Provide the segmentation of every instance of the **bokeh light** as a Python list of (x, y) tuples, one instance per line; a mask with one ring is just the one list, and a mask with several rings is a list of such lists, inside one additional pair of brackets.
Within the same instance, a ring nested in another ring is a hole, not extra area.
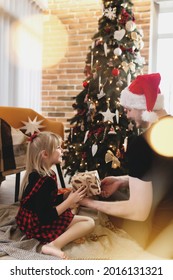
[(152, 148), (159, 154), (163, 156), (169, 157), (173, 157), (173, 118), (170, 116), (168, 116), (168, 117), (160, 119), (161, 120), (154, 124), (148, 136), (148, 141)]
[(65, 27), (58, 17), (54, 15), (50, 15), (42, 17), (39, 15), (34, 15), (29, 17), (24, 18), (20, 21), (16, 21), (12, 23), (11, 30), (11, 35), (10, 39), (11, 51), (6, 55), (10, 56), (10, 60), (16, 65), (26, 68), (32, 69), (36, 69), (52, 67), (60, 62), (61, 59), (63, 59), (67, 51), (68, 43), (68, 33)]
[(9, 54), (11, 60), (14, 64), (25, 68), (36, 69), (40, 67), (40, 65), (42, 57), (41, 53), (42, 47), (42, 31), (40, 21), (40, 15), (34, 15), (34, 16), (23, 18), (22, 20), (13, 22), (11, 26), (11, 35), (10, 39), (11, 45), (11, 50)]
[(48, 15), (48, 17), (46, 21), (44, 18), (43, 31), (43, 68), (52, 67), (57, 64), (64, 58), (67, 51), (68, 45), (68, 33), (65, 26), (57, 16), (52, 15)]

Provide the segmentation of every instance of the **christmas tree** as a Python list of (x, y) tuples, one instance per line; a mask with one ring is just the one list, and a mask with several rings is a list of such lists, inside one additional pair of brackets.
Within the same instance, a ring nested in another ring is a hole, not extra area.
[(144, 60), (139, 53), (143, 46), (142, 31), (137, 29), (134, 16), (132, 9), (133, 5), (131, 1), (121, 0), (103, 0), (103, 14), (98, 23), (98, 32), (93, 36), (91, 45), (86, 60), (85, 73), (86, 77), (83, 83), (83, 89), (77, 96), (73, 108), (77, 111), (73, 118), (69, 120), (71, 125), (65, 146), (64, 161), (64, 169), (66, 169), (66, 174), (72, 176), (77, 172), (81, 172), (93, 170), (98, 170), (100, 178), (110, 175), (115, 175), (127, 174), (127, 159), (126, 155), (127, 143), (130, 136), (136, 134), (136, 130), (135, 125), (127, 120), (124, 110), (120, 105), (119, 101), (120, 93), (137, 75), (142, 74)]

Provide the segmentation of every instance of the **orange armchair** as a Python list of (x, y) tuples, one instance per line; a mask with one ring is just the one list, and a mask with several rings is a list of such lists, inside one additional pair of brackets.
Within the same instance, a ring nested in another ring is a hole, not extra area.
[[(50, 119), (44, 117), (40, 114), (33, 110), (29, 108), (12, 107), (8, 106), (1, 106), (0, 109), (0, 119), (4, 120), (8, 125), (16, 129), (18, 129), (24, 126), (23, 121), (28, 123), (28, 118), (33, 121), (37, 116), (37, 121), (42, 121), (39, 125), (44, 126), (38, 130), (43, 131), (50, 131), (55, 133), (59, 135), (64, 139), (64, 127), (63, 123), (57, 121), (49, 120)], [(16, 174), (15, 191), (15, 201), (19, 200), (18, 199), (20, 184), (20, 175), (21, 171), (25, 170), (25, 166), (20, 166), (20, 168), (7, 170), (3, 170), (2, 166), (0, 164), (0, 183), (7, 175)], [(65, 185), (60, 166), (58, 165), (57, 164), (57, 168), (62, 188), (66, 186)], [(1, 147), (2, 146), (0, 142), (0, 149)]]
[(63, 139), (64, 137), (64, 127), (62, 123), (57, 121), (50, 120), (44, 117), (35, 111), (29, 108), (11, 107), (3, 106), (1, 107), (0, 108), (0, 118), (1, 118), (6, 121), (9, 125), (17, 129), (22, 127), (23, 125), (22, 121), (28, 121), (28, 116), (32, 121), (37, 115), (37, 119), (38, 121), (42, 120), (42, 121), (41, 125), (45, 126), (41, 129), (39, 130), (45, 130), (53, 132), (59, 134)]

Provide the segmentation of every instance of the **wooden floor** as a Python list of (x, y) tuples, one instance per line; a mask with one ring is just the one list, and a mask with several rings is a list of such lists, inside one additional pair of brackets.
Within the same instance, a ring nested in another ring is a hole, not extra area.
[(15, 175), (9, 175), (11, 176), (7, 176), (5, 181), (2, 182), (0, 188), (0, 204), (10, 204), (14, 203), (14, 199), (15, 185)]

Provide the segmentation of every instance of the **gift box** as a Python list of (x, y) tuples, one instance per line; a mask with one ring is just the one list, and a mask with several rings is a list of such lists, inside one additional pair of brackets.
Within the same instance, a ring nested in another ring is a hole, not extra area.
[(99, 175), (97, 171), (98, 170), (93, 170), (95, 171), (80, 172), (74, 175), (71, 180), (72, 187), (75, 191), (76, 190), (82, 186), (85, 187), (87, 187), (87, 191), (86, 196), (92, 196), (100, 194), (101, 190), (100, 185), (101, 184), (100, 181)]

